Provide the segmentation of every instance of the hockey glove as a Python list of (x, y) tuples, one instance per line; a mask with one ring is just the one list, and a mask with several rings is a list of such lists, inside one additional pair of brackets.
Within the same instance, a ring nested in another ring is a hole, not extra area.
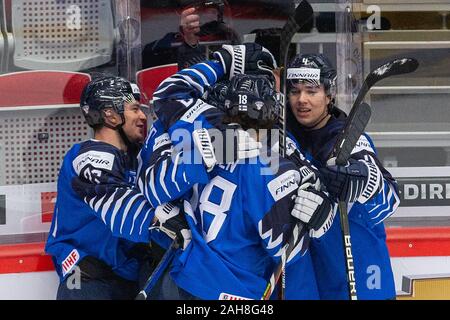
[[(300, 184), (303, 184), (307, 182), (314, 184), (319, 180), (319, 173), (316, 167), (310, 163), (300, 151), (297, 147), (296, 143), (290, 138), (286, 137), (286, 154), (285, 158), (290, 161), (294, 163), (299, 169), (301, 176), (301, 180)], [(272, 147), (272, 152), (279, 153), (279, 141)]]
[(318, 182), (314, 185), (310, 183), (303, 184), (299, 187), (295, 201), (294, 209), (291, 212), (292, 215), (306, 224), (310, 231), (309, 235), (313, 238), (319, 238), (325, 234), (330, 228), (333, 222), (336, 211), (336, 206), (328, 196), (326, 192), (318, 191), (317, 188), (320, 188), (320, 182)]
[[(369, 161), (350, 159), (347, 166), (340, 166), (332, 165), (319, 169), (323, 176), (330, 195), (348, 203), (357, 202), (364, 203), (371, 198), (381, 190), (383, 181), (383, 177), (379, 167)], [(333, 164), (332, 160), (329, 164)]]
[(184, 215), (184, 211), (180, 209), (180, 207), (175, 205), (171, 203), (166, 203), (159, 206), (155, 209), (155, 216), (157, 220), (151, 229), (158, 229), (163, 232), (172, 239), (176, 240), (179, 246), (184, 250), (189, 244), (191, 240), (192, 235)]
[(215, 58), (221, 62), (226, 76), (230, 79), (237, 74), (266, 74), (273, 77), (272, 70), (277, 67), (276, 61), (271, 53), (267, 49), (256, 43), (246, 43), (242, 45), (223, 45), (222, 48), (217, 51), (213, 54)]
[(261, 143), (252, 138), (249, 133), (236, 124), (229, 124), (218, 129), (214, 128), (210, 129), (198, 129), (193, 132), (193, 137), (194, 143), (201, 155), (208, 172), (211, 171), (216, 163), (232, 163), (238, 160), (256, 157), (260, 154)]

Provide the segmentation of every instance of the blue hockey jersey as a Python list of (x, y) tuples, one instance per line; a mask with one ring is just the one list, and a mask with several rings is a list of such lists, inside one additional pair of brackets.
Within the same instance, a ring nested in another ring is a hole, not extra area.
[[(300, 174), (293, 164), (282, 159), (280, 161), (280, 169), (271, 175), (261, 175), (261, 169), (266, 166), (259, 161), (253, 164), (238, 162), (233, 164), (216, 166), (212, 173), (213, 177), (209, 183), (196, 186), (191, 201), (185, 201), (185, 207), (192, 232), (192, 241), (185, 251), (175, 258), (171, 274), (177, 285), (197, 297), (204, 299), (229, 299), (235, 297), (254, 299), (261, 298), (271, 274), (279, 262), (283, 247), (293, 232), (294, 225), (298, 222), (290, 213), (294, 204), (292, 197), (296, 194), (300, 180)], [(299, 251), (302, 255), (307, 248), (308, 239), (305, 227), (301, 223), (302, 227), (297, 245), (289, 259), (293, 258)]]
[(90, 140), (74, 145), (67, 153), (63, 161), (58, 180), (58, 191), (54, 214), (46, 246), (46, 252), (52, 255), (56, 270), (62, 281), (72, 271), (74, 266), (86, 256), (92, 256), (106, 263), (117, 274), (128, 280), (137, 280), (138, 274), (138, 260), (129, 256), (129, 252), (136, 242), (148, 243), (150, 236), (148, 230), (154, 216), (154, 211), (143, 195), (134, 186), (136, 170), (136, 161), (112, 145), (97, 140)]
[[(192, 66), (188, 69), (183, 70), (165, 80), (154, 94), (155, 99), (154, 106), (159, 119), (150, 132), (155, 132), (155, 139), (149, 137), (141, 154), (141, 162), (145, 163), (139, 167), (148, 171), (145, 159), (150, 159), (152, 150), (157, 150), (156, 144), (166, 144), (169, 139), (176, 145), (180, 141), (179, 136), (189, 137), (194, 129), (203, 128), (210, 128), (221, 124), (221, 120), (224, 114), (223, 110), (210, 105), (201, 99), (204, 95), (207, 87), (212, 85), (224, 75), (221, 64), (211, 61), (205, 62)], [(318, 299), (318, 294), (310, 255), (308, 251), (299, 259), (300, 263), (290, 264), (287, 270), (287, 280), (286, 299)], [(161, 192), (157, 185), (153, 188), (149, 188), (149, 200), (156, 198), (152, 193), (156, 193), (159, 199), (166, 201), (173, 198), (178, 191), (184, 191), (182, 186), (187, 186), (186, 181), (194, 183), (205, 185), (203, 178), (207, 176), (201, 167), (194, 168), (188, 179), (177, 180), (176, 176), (185, 169), (189, 173), (189, 166), (180, 166), (174, 175), (173, 164), (178, 162), (172, 147), (170, 154), (173, 161), (164, 165), (160, 164), (152, 170), (165, 173), (165, 177), (154, 178), (154, 182), (163, 179), (167, 192)], [(184, 151), (193, 149), (193, 144), (181, 147)], [(158, 138), (166, 130), (166, 138)], [(143, 186), (151, 179), (147, 178), (143, 180)], [(263, 180), (263, 184), (268, 182)], [(161, 143), (162, 139), (166, 142)]]
[[(349, 204), (349, 222), (358, 299), (389, 299), (395, 297), (395, 287), (388, 249), (386, 243), (386, 235), (383, 221), (388, 217), (393, 214), (400, 203), (396, 181), (377, 159), (376, 150), (369, 136), (365, 134), (360, 137), (352, 153), (352, 158), (370, 161), (379, 167), (383, 175), (383, 185), (378, 194), (363, 204), (357, 202)], [(349, 299), (341, 230), (340, 225), (340, 217), (337, 213), (332, 226), (323, 237), (311, 241), (310, 250), (312, 257), (321, 299)], [(338, 135), (345, 124), (345, 119), (332, 116), (325, 127), (315, 130), (302, 130), (295, 122), (290, 126), (302, 150), (306, 150), (310, 161), (317, 167), (324, 166), (331, 152)]]

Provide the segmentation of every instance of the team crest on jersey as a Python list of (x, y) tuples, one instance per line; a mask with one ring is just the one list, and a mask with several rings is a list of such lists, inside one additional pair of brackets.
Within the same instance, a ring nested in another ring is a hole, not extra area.
[(94, 151), (92, 150), (81, 154), (74, 159), (72, 164), (75, 171), (79, 176), (81, 171), (86, 165), (90, 165), (96, 168), (110, 170), (112, 170), (113, 165), (114, 161), (114, 155), (108, 152)]
[(285, 196), (289, 194), (298, 188), (298, 184), (300, 180), (300, 175), (298, 171), (294, 170), (289, 170), (268, 183), (268, 188), (274, 200), (277, 201), (281, 199)]

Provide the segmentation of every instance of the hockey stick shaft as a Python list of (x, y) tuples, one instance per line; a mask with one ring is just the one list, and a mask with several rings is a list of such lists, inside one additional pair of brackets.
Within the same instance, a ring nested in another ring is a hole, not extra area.
[(146, 300), (150, 292), (154, 287), (172, 261), (175, 255), (176, 251), (178, 247), (177, 241), (178, 240), (174, 239), (170, 247), (165, 253), (157, 266), (150, 276), (143, 288), (138, 294), (134, 300)]
[[(373, 85), (381, 80), (394, 75), (404, 74), (412, 72), (416, 70), (418, 66), (417, 60), (410, 58), (404, 58), (391, 61), (373, 70), (366, 78), (351, 109), (346, 125), (337, 140), (332, 152), (332, 157), (336, 158), (335, 163), (338, 165), (345, 165), (350, 157), (351, 153), (359, 138), (363, 133), (371, 115), (371, 109), (367, 104), (361, 103), (367, 93)], [(350, 234), (347, 203), (339, 199), (338, 204), (339, 208), (345, 258), (345, 264), (348, 281), (349, 297), (352, 301), (357, 299), (356, 283)]]
[(306, 233), (305, 228), (303, 223), (299, 222), (295, 226), (292, 232), (293, 236), (291, 236), (288, 242), (285, 246), (284, 251), (281, 258), (282, 260), (277, 266), (272, 274), (264, 292), (260, 300), (269, 300), (275, 288), (275, 286), (282, 275), (284, 266), (286, 261), (296, 246), (295, 247), (295, 242), (296, 238), (293, 234), (298, 232), (300, 238), (304, 236), (304, 233)]
[(285, 156), (286, 144), (286, 131), (287, 133), (286, 114), (286, 67), (288, 63), (288, 54), (290, 45), (295, 34), (298, 31), (312, 19), (314, 13), (310, 4), (304, 0), (298, 4), (293, 15), (289, 17), (281, 32), (280, 49), (280, 85), (283, 95), (283, 106), (280, 117), (280, 152), (281, 156)]
[[(362, 103), (355, 110), (349, 118), (347, 123), (339, 139), (342, 141), (338, 148), (335, 161), (337, 165), (345, 165), (350, 157), (352, 151), (360, 137), (363, 133), (367, 124), (370, 120), (371, 112), (370, 106), (366, 103)], [(352, 300), (357, 300), (356, 282), (355, 275), (349, 225), (347, 203), (339, 198), (338, 203), (343, 241), (343, 245), (345, 257), (345, 265), (346, 269), (349, 293), (349, 298)]]
[[(283, 158), (286, 153), (286, 137), (287, 133), (286, 110), (286, 69), (289, 49), (292, 39), (296, 32), (297, 32), (312, 19), (314, 12), (309, 2), (304, 0), (298, 4), (293, 15), (289, 17), (281, 32), (280, 47), (280, 87), (282, 91), (283, 103), (279, 119), (280, 119), (280, 133), (279, 146), (280, 154)], [(284, 301), (285, 281), (285, 259), (286, 257), (283, 252), (281, 266), (280, 264), (282, 279), (280, 289), (280, 299)], [(274, 290), (273, 285), (270, 286), (270, 280), (268, 284), (273, 291)], [(280, 276), (278, 275), (277, 282)]]

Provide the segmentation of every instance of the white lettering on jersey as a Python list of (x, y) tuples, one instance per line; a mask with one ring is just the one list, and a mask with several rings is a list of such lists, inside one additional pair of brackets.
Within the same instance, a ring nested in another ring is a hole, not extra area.
[(93, 150), (81, 154), (74, 159), (72, 164), (75, 171), (79, 175), (81, 171), (85, 166), (89, 164), (95, 168), (102, 169), (111, 170), (113, 166), (114, 160), (114, 155), (108, 152), (94, 151)]
[(365, 135), (361, 135), (354, 148), (352, 151), (352, 154), (365, 150), (370, 152), (375, 153), (375, 152), (371, 146), (371, 145), (366, 136)]
[(222, 292), (220, 295), (218, 300), (254, 300), (252, 299), (243, 297)]
[(75, 249), (73, 249), (69, 254), (63, 261), (61, 267), (62, 265), (63, 276), (64, 276), (75, 266), (78, 261), (80, 257), (78, 251)]
[(181, 120), (187, 122), (192, 123), (198, 118), (200, 114), (209, 109), (213, 108), (215, 107), (209, 104), (208, 104), (201, 100), (197, 100), (197, 101), (194, 106), (189, 109), (180, 119)]
[(267, 186), (274, 200), (277, 201), (281, 199), (299, 187), (300, 175), (298, 171), (294, 170), (289, 170), (276, 178), (269, 182)]
[(167, 144), (170, 144), (171, 142), (169, 134), (165, 133), (155, 138), (155, 142), (153, 147), (153, 151), (154, 151), (159, 148)]

